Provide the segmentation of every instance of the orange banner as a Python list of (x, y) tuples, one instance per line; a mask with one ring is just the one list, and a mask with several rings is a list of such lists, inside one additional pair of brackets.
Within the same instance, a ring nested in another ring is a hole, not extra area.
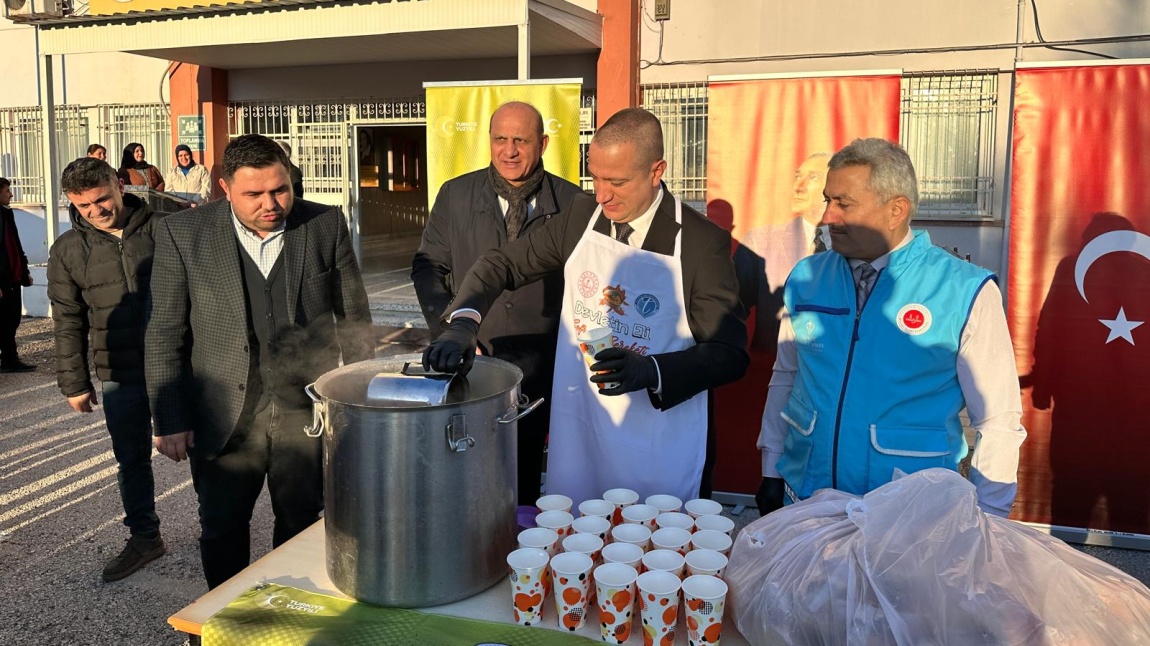
[(811, 251), (814, 229), (824, 209), (822, 193), (829, 156), (855, 138), (874, 137), (899, 140), (900, 75), (896, 74), (713, 81), (708, 86), (707, 216), (730, 230), (737, 242), (733, 252), (744, 303), (750, 310), (752, 362), (744, 379), (716, 391), (717, 459), (714, 481), (716, 491), (754, 493), (761, 478), (760, 454), (755, 448), (776, 345), (782, 285), (794, 264)]
[(1023, 450), (1014, 516), (1024, 521), (1150, 535), (1150, 424), (1146, 402), (1150, 391), (1150, 304), (1150, 160), (1144, 148), (1150, 137), (1150, 64), (1018, 69), (1016, 76), (1012, 163), (1008, 316), (1023, 385), (1024, 425), (1029, 433)]

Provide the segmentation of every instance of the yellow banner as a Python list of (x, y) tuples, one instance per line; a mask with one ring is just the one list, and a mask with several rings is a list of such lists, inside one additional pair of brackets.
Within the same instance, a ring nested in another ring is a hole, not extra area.
[(438, 191), (444, 182), (465, 173), (483, 168), (490, 164), (489, 121), (491, 114), (501, 105), (509, 101), (522, 101), (534, 105), (543, 116), (545, 133), (550, 139), (543, 157), (544, 166), (549, 172), (578, 184), (580, 173), (579, 125), (580, 85), (575, 83), (559, 84), (471, 85), (469, 86), (426, 87), (427, 125), (428, 194), (429, 206), (434, 204)]

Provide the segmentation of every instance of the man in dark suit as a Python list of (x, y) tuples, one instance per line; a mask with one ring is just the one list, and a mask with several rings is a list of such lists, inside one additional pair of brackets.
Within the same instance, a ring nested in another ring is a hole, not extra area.
[(245, 135), (231, 142), (223, 154), (221, 186), (228, 198), (166, 217), (157, 228), (149, 323), (146, 335), (146, 379), (155, 422), (157, 450), (176, 461), (188, 458), (199, 502), (201, 558), (209, 587), (217, 587), (249, 564), (249, 522), (266, 475), (275, 515), (273, 544), (278, 546), (316, 521), (323, 507), (322, 442), (303, 433), (311, 420), (310, 403), (302, 388), (337, 365), (371, 358), (374, 353), (367, 299), (344, 217), (339, 209), (292, 198), (288, 157), (274, 141), (260, 135)]
[[(560, 208), (581, 192), (577, 186), (544, 170), (541, 158), (548, 144), (540, 112), (528, 103), (512, 102), (500, 106), (492, 115), (489, 128), (491, 166), (449, 180), (440, 189), (412, 266), (412, 280), (433, 339), (443, 331), (440, 321), (462, 278), (484, 253), (530, 233), (560, 213)], [(518, 491), (520, 504), (532, 504), (538, 498), (549, 419), (549, 407), (563, 279), (557, 272), (536, 283), (499, 296), (479, 330), (479, 346), (483, 354), (512, 362), (525, 373), (520, 390), (533, 400), (544, 397), (545, 405), (518, 423)]]
[[(607, 488), (625, 486), (644, 494), (667, 493), (688, 498), (709, 494), (708, 448), (713, 447), (706, 390), (741, 378), (748, 364), (745, 321), (730, 253), (730, 235), (670, 194), (660, 180), (666, 167), (660, 123), (651, 113), (635, 108), (620, 111), (598, 130), (590, 146), (588, 168), (595, 182), (596, 198), (578, 196), (567, 208), (564, 218), (554, 218), (525, 238), (485, 254), (466, 277), (447, 311), (451, 312), (448, 329), (424, 352), (424, 364), (437, 369), (466, 372), (473, 360), (479, 323), (504, 289), (514, 289), (561, 271), (565, 280), (554, 383), (547, 490), (581, 500), (599, 497)], [(614, 346), (597, 352), (589, 368), (584, 362), (579, 343), (598, 329), (611, 328)]]
[(30, 372), (36, 368), (20, 360), (17, 354), (16, 333), (22, 314), (22, 287), (31, 286), (32, 280), (28, 268), (28, 261), (21, 244), (13, 212), (9, 207), (12, 195), (11, 184), (8, 179), (0, 177), (0, 372)]

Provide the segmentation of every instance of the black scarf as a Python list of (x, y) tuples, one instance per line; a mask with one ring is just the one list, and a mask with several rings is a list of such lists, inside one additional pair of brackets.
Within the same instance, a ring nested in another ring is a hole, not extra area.
[(488, 167), (488, 175), (498, 196), (509, 202), (505, 220), (508, 242), (513, 241), (521, 234), (527, 218), (527, 203), (539, 192), (544, 176), (544, 171), (542, 159), (527, 177), (522, 185), (517, 187), (512, 185), (499, 174), (493, 163)]

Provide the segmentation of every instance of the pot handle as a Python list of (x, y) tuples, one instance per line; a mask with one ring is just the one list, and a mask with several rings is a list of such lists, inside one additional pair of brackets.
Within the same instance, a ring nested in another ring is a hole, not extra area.
[(304, 428), (305, 434), (310, 437), (318, 437), (323, 434), (324, 427), (326, 424), (326, 405), (318, 395), (315, 390), (315, 384), (314, 382), (305, 386), (303, 390), (313, 402), (313, 413), (312, 424)]
[(520, 400), (514, 410), (510, 410), (505, 413), (503, 417), (497, 419), (498, 424), (504, 425), (513, 423), (537, 409), (545, 401), (542, 397), (530, 403), (526, 395), (520, 395)]

